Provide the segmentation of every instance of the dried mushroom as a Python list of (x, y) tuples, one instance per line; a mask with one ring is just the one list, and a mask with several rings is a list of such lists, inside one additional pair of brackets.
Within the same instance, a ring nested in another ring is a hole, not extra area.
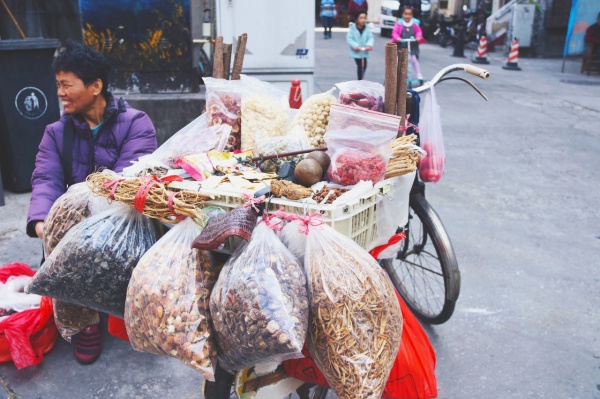
[(123, 317), (127, 286), (133, 269), (141, 257), (156, 242), (156, 231), (151, 221), (133, 209), (115, 206), (108, 210), (85, 220), (72, 228), (60, 242), (26, 287), (27, 292), (57, 298), (74, 304), (88, 307), (100, 311)]
[(280, 361), (291, 358), (300, 357), (305, 338), (308, 315), (308, 304), (304, 274), (297, 260), (285, 247), (266, 224), (262, 223), (255, 228), (250, 242), (239, 248), (225, 265), (211, 295), (210, 307), (219, 347), (219, 363), (227, 370), (236, 370), (265, 361)]

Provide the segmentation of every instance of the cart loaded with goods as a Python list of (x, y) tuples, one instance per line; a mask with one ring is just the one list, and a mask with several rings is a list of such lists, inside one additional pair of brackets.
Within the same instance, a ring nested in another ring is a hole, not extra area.
[[(215, 67), (215, 78), (206, 79), (206, 111), (169, 139), (154, 153), (143, 157), (122, 172), (98, 171), (57, 200), (46, 223), (46, 261), (27, 286), (27, 291), (54, 298), (55, 316), (61, 335), (68, 339), (102, 312), (123, 319), (128, 338), (134, 350), (175, 358), (200, 372), (206, 380), (219, 382), (220, 374), (247, 369), (260, 376), (257, 365), (271, 364), (273, 370), (288, 370), (285, 380), (291, 390), (304, 386), (301, 375), (292, 369), (305, 360), (317, 370), (322, 382), (342, 398), (394, 397), (393, 389), (403, 371), (397, 369), (402, 356), (403, 308), (392, 282), (369, 251), (402, 245), (396, 228), (407, 223), (408, 196), (419, 160), (425, 156), (414, 135), (406, 135), (402, 117), (383, 112), (383, 89), (367, 82), (339, 83), (339, 94), (332, 90), (309, 97), (297, 111), (289, 107), (286, 93), (261, 80), (240, 74), (246, 36), (239, 38), (230, 81), (229, 67)], [(222, 40), (216, 40), (216, 56), (221, 50)]]

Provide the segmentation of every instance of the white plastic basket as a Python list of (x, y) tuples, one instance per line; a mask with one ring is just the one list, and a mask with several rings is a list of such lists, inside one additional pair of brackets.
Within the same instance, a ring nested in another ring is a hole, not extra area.
[[(309, 213), (320, 213), (324, 221), (337, 231), (358, 243), (363, 248), (367, 249), (376, 235), (376, 220), (375, 207), (378, 200), (378, 191), (373, 189), (350, 203), (331, 205), (320, 205), (300, 200), (295, 201), (278, 198), (267, 200), (266, 207), (267, 211), (274, 211), (283, 207), (285, 212), (294, 213), (301, 215)], [(208, 206), (212, 205), (220, 207), (227, 211), (243, 205), (247, 201), (238, 194), (225, 193), (216, 190), (206, 192), (219, 197), (204, 203)]]

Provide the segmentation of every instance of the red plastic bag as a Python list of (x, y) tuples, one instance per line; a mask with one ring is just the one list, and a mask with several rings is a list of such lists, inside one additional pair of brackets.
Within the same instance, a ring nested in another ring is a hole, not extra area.
[(124, 320), (113, 315), (109, 315), (108, 320), (108, 332), (112, 335), (122, 340), (129, 342), (129, 337), (128, 337)]
[[(43, 355), (52, 349), (58, 336), (58, 332), (54, 322), (51, 299), (47, 297), (42, 297), (39, 308), (22, 311), (12, 315), (0, 322), (0, 363), (13, 361), (16, 367), (20, 369), (38, 364), (42, 361)], [(0, 267), (0, 282), (5, 283), (10, 276), (19, 276), (23, 275), (32, 276), (36, 273), (28, 265), (20, 263), (12, 263)]]
[[(401, 345), (381, 398), (406, 399), (428, 399), (437, 397), (437, 383), (435, 373), (436, 358), (435, 353), (426, 334), (417, 320), (402, 299), (400, 295), (396, 292), (404, 320)], [(328, 387), (325, 377), (318, 368), (305, 346), (302, 352), (305, 358), (283, 361), (284, 368), (290, 376), (299, 380)]]

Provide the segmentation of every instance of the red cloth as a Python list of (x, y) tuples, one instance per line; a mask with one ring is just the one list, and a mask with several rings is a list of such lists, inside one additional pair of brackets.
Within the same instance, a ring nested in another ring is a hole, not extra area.
[(129, 338), (127, 334), (126, 327), (123, 319), (110, 315), (109, 314), (108, 323), (108, 332), (112, 335), (125, 341), (129, 342)]
[[(41, 363), (44, 354), (49, 352), (53, 347), (58, 335), (58, 331), (54, 323), (52, 302), (51, 298), (42, 297), (39, 308), (22, 311), (12, 315), (0, 322), (0, 363), (13, 361), (16, 367), (20, 369)], [(12, 263), (0, 267), (0, 282), (5, 283), (10, 276), (32, 276), (36, 273), (28, 265), (20, 263)]]

